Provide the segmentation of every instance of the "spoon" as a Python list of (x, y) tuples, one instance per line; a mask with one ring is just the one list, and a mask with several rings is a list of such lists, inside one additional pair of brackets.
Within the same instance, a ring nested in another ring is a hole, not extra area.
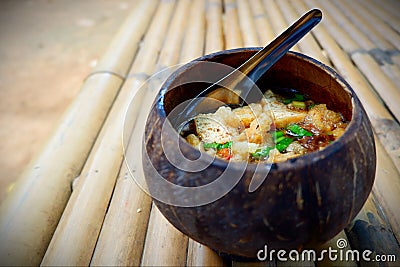
[[(245, 103), (249, 103), (258, 101), (263, 97), (262, 93), (254, 83), (292, 47), (315, 26), (322, 20), (322, 12), (317, 9), (312, 9), (306, 13), (270, 43), (237, 68), (225, 76), (202, 91), (186, 105), (182, 111), (186, 117), (192, 118), (203, 110), (205, 106), (215, 106), (217, 101), (206, 101), (211, 99), (217, 99), (220, 95), (235, 94), (238, 89), (240, 92), (240, 101), (238, 96), (235, 103), (227, 103), (225, 99), (225, 104), (232, 104), (241, 106)], [(224, 103), (219, 102), (219, 106), (223, 105)], [(230, 92), (226, 89), (234, 91)]]

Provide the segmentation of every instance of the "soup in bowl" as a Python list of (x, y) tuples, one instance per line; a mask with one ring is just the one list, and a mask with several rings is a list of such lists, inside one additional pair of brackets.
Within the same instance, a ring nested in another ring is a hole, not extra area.
[[(273, 96), (278, 105), (289, 105), (289, 110), (303, 114), (303, 120), (316, 108), (323, 108), (322, 113), (336, 114), (336, 124), (324, 132), (327, 136), (323, 144), (299, 155), (273, 160), (274, 155), (288, 153), (288, 146), (296, 142), (302, 144), (320, 134), (314, 124), (310, 126), (300, 119), (287, 121), (283, 124), (274, 123), (276, 115), (270, 107), (266, 112), (272, 116), (272, 123), (258, 123), (261, 139), (254, 148), (248, 134), (244, 158), (235, 157), (234, 148), (236, 140), (230, 132), (226, 132), (228, 139), (218, 139), (227, 126), (222, 123), (221, 129), (201, 124), (201, 118), (210, 119), (220, 109), (226, 109), (239, 117), (240, 124), (236, 129), (238, 135), (245, 133), (251, 122), (246, 121), (246, 113), (235, 109), (246, 109), (245, 106), (235, 106), (230, 102), (225, 104), (223, 98), (215, 101), (221, 104), (202, 110), (193, 116), (186, 106), (179, 108), (182, 103), (188, 103), (209, 85), (210, 72), (214, 74), (211, 83), (227, 73), (223, 66), (237, 68), (261, 48), (243, 48), (218, 52), (202, 57), (183, 66), (172, 74), (163, 85), (149, 115), (146, 125), (143, 152), (143, 168), (149, 191), (161, 213), (179, 230), (193, 239), (215, 250), (226, 254), (251, 258), (256, 258), (258, 251), (267, 245), (269, 249), (295, 249), (315, 247), (333, 238), (357, 215), (368, 197), (374, 181), (376, 164), (375, 146), (371, 125), (362, 105), (352, 89), (334, 70), (315, 60), (302, 54), (289, 52), (269, 69), (256, 84), (266, 98)], [(203, 126), (215, 132), (217, 137), (203, 132)], [(278, 145), (286, 137), (286, 148)], [(245, 103), (251, 107), (264, 104), (256, 103)], [(205, 62), (219, 64), (204, 67)], [(253, 108), (249, 116), (254, 115), (257, 108)], [(216, 119), (218, 126), (222, 122)]]

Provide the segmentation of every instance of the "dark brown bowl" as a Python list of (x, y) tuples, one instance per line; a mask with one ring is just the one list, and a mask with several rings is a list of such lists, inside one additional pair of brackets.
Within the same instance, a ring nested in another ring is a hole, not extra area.
[[(155, 183), (154, 177), (160, 176), (174, 184), (186, 187), (204, 186), (218, 179), (228, 168), (228, 162), (214, 158), (209, 166), (197, 171), (186, 171), (172, 163), (170, 157), (166, 157), (165, 152), (182, 153), (186, 158), (194, 160), (199, 157), (199, 151), (184, 141), (170, 125), (171, 116), (167, 117), (177, 105), (193, 97), (205, 88), (203, 83), (183, 83), (186, 77), (196, 76), (199, 80), (210, 73), (200, 67), (200, 61), (219, 62), (236, 68), (261, 48), (247, 48), (223, 51), (205, 56), (187, 64), (178, 70), (164, 83), (146, 124), (143, 163), (147, 184), (156, 204), (165, 217), (179, 230), (193, 239), (217, 251), (233, 255), (255, 258), (258, 251), (267, 245), (269, 249), (294, 249), (312, 247), (323, 243), (334, 237), (338, 233), (357, 215), (369, 195), (374, 181), (376, 162), (375, 147), (372, 129), (362, 105), (352, 89), (334, 70), (311, 58), (301, 54), (289, 52), (270, 69), (257, 83), (260, 89), (275, 88), (294, 88), (309, 95), (318, 102), (327, 104), (328, 108), (341, 113), (350, 122), (344, 134), (337, 140), (321, 151), (311, 153), (286, 162), (273, 164), (268, 176), (256, 191), (249, 193), (249, 185), (254, 173), (256, 164), (230, 163), (229, 168), (233, 173), (238, 172), (241, 179), (237, 184), (232, 184), (232, 189), (217, 200), (198, 206), (182, 205), (157, 197), (160, 192), (169, 191), (161, 184)], [(180, 194), (180, 188), (169, 192), (172, 199), (181, 199), (185, 203), (195, 202), (196, 195)], [(176, 142), (178, 138), (179, 148)]]

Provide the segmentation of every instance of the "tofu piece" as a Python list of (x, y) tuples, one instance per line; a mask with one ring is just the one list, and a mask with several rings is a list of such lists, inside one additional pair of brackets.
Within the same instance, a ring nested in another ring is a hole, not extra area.
[(288, 109), (286, 105), (278, 101), (273, 101), (269, 103), (269, 107), (271, 110), (274, 116), (274, 122), (276, 126), (276, 128), (285, 128), (288, 124), (301, 122), (307, 115), (307, 111), (300, 111), (292, 110)]
[(196, 130), (198, 135), (204, 143), (212, 143), (214, 142), (219, 143), (225, 143), (231, 140), (232, 134), (228, 128), (224, 126), (222, 122), (215, 119), (210, 116), (202, 115), (204, 116), (198, 116), (195, 118)]
[(249, 127), (251, 122), (255, 119), (255, 115), (253, 111), (251, 110), (249, 106), (247, 106), (243, 107), (237, 108), (233, 110), (234, 114), (238, 117), (246, 128)]

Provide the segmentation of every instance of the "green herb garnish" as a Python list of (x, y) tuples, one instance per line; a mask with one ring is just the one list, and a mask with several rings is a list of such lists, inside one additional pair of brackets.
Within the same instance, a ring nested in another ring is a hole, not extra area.
[(281, 137), (285, 135), (284, 134), (283, 131), (276, 131), (271, 133), (274, 140), (276, 140)]
[(271, 147), (264, 147), (266, 148), (258, 149), (253, 153), (251, 153), (251, 156), (256, 159), (258, 159), (265, 158), (269, 156), (269, 152), (274, 148)]
[(281, 140), (281, 141), (276, 144), (276, 147), (281, 153), (286, 150), (286, 149), (293, 141), (293, 139), (287, 137), (283, 137), (285, 138)]
[(285, 98), (282, 102), (285, 104), (289, 104), (293, 102), (294, 101), (304, 101), (305, 99), (304, 95), (296, 93), (295, 92), (294, 97), (286, 99)]
[(304, 101), (292, 101), (292, 106), (299, 109), (306, 109), (306, 105)]
[(232, 141), (230, 141), (222, 144), (214, 142), (212, 143), (204, 143), (203, 146), (205, 149), (209, 149), (212, 148), (218, 150), (225, 148), (231, 148), (232, 144)]
[(296, 124), (292, 124), (288, 126), (287, 125), (287, 130), (291, 131), (288, 133), (290, 134), (297, 137), (312, 136), (312, 133), (304, 129), (298, 125)]

